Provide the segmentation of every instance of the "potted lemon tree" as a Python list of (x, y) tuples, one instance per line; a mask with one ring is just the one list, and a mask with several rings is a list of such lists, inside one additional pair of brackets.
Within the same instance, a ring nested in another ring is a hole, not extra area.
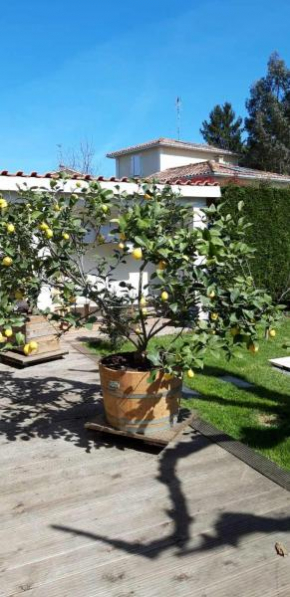
[[(277, 310), (273, 305), (270, 296), (255, 287), (249, 271), (249, 263), (255, 251), (245, 243), (246, 224), (242, 215), (237, 222), (222, 213), (219, 206), (213, 205), (204, 210), (202, 226), (194, 227), (192, 205), (183, 203), (181, 199), (171, 188), (145, 184), (132, 194), (104, 190), (97, 182), (77, 183), (75, 192), (64, 195), (62, 180), (52, 180), (50, 190), (27, 190), (20, 193), (18, 205), (3, 206), (0, 236), (3, 276), (1, 305), (2, 315), (1, 325), (8, 326), (15, 315), (16, 292), (20, 292), (34, 305), (42, 283), (51, 285), (62, 308), (45, 314), (62, 327), (92, 325), (101, 316), (103, 329), (112, 336), (128, 339), (132, 350), (116, 352), (100, 360), (100, 372), (106, 418), (116, 428), (132, 433), (155, 434), (174, 425), (177, 419), (183, 377), (191, 378), (202, 369), (206, 354), (224, 352), (230, 359), (243, 345), (254, 354), (258, 349), (257, 325), (263, 322), (266, 333), (272, 334)], [(96, 229), (94, 244), (94, 266), (86, 267), (86, 232), (89, 225)], [(78, 314), (69, 308), (78, 295), (85, 297), (95, 306), (91, 314)], [(118, 267), (135, 268), (136, 286), (124, 281), (118, 282)], [(102, 257), (101, 247), (105, 244), (111, 245), (111, 256)], [(162, 332), (170, 332), (170, 339), (162, 343)], [(8, 269), (12, 274), (13, 283), (9, 285), (7, 274)], [(102, 235), (103, 228), (110, 229), (110, 237)]]

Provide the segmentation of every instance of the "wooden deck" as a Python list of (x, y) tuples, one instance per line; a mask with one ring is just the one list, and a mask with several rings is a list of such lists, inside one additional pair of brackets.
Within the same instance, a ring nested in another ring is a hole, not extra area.
[(35, 597), (290, 597), (290, 558), (277, 556), (274, 543), (280, 541), (290, 550), (290, 494), (190, 428), (180, 441), (159, 455), (155, 450), (124, 440), (102, 437), (82, 426), (93, 415), (99, 388), (95, 363), (85, 355), (73, 350), (65, 359), (18, 371), (1, 364), (0, 483), (0, 597), (25, 596)]

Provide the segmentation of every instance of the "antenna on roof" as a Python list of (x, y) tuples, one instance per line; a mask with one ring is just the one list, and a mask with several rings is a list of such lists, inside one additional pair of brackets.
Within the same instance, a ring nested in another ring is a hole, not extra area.
[(180, 125), (181, 107), (181, 98), (177, 96), (176, 101), (177, 121), (177, 139), (180, 140)]

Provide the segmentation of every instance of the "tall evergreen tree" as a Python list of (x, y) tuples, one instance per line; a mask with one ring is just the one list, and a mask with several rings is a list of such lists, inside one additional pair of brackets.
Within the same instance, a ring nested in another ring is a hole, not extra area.
[(241, 153), (243, 148), (242, 137), (242, 118), (236, 118), (236, 115), (230, 103), (225, 101), (224, 105), (216, 105), (210, 113), (208, 121), (203, 121), (200, 131), (203, 137), (208, 144), (213, 145), (222, 149), (229, 150), (237, 153)]
[(251, 88), (250, 97), (245, 104), (249, 115), (245, 120), (245, 127), (248, 133), (245, 161), (246, 165), (256, 168), (284, 174), (290, 174), (290, 70), (276, 52), (269, 57), (267, 74), (256, 82)]

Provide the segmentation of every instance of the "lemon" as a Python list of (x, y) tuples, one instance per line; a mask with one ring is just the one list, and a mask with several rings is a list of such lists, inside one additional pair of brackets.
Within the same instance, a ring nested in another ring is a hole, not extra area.
[(13, 332), (11, 328), (6, 328), (8, 329), (4, 330), (4, 335), (8, 338), (10, 338), (13, 334)]
[(3, 209), (7, 208), (8, 204), (6, 200), (5, 199), (1, 197), (0, 200), (0, 208)]
[(259, 350), (259, 346), (256, 344), (253, 343), (248, 346), (248, 350), (254, 354), (256, 354)]
[(239, 330), (240, 331), (238, 327), (236, 326), (234, 327), (232, 327), (230, 331), (230, 334), (234, 337), (239, 334)]
[(27, 356), (31, 353), (30, 344), (25, 344), (24, 348), (23, 349), (24, 354)]
[(218, 319), (218, 314), (216, 313), (211, 313), (211, 318), (214, 322), (215, 321)]
[(40, 230), (46, 231), (45, 230), (49, 229), (49, 227), (47, 223), (43, 222), (39, 225)]
[(214, 291), (210, 291), (212, 292), (209, 292), (207, 296), (208, 296), (208, 298), (212, 299), (216, 297), (214, 296), (216, 296)]
[(140, 301), (139, 303), (141, 307), (145, 307), (147, 303), (146, 299), (145, 297), (141, 297)]
[(161, 294), (161, 300), (163, 301), (167, 301), (169, 299), (169, 295), (167, 291), (163, 291)]
[(38, 348), (38, 343), (36, 341), (33, 341), (29, 342), (29, 345), (30, 351), (36, 351)]
[(53, 209), (54, 209), (55, 212), (60, 212), (61, 211), (61, 207), (57, 204), (55, 204)]
[(138, 260), (142, 259), (143, 254), (142, 253), (142, 249), (139, 247), (135, 248), (132, 252), (132, 255), (134, 259)]
[(121, 241), (125, 241), (126, 240), (126, 236), (125, 233), (120, 233), (120, 239)]
[(62, 236), (64, 240), (68, 240), (70, 239), (70, 235), (68, 233), (64, 232), (63, 231)]
[(190, 368), (187, 372), (187, 376), (190, 378), (193, 378), (195, 375), (194, 371), (191, 369)]
[(174, 375), (173, 377), (173, 374), (169, 373), (164, 373), (164, 377), (163, 375), (164, 380), (169, 381), (169, 380), (173, 379)]
[(6, 228), (8, 233), (13, 233), (15, 231), (15, 227), (14, 225), (10, 223), (11, 224), (7, 224)]
[(3, 265), (8, 267), (12, 265), (13, 261), (11, 257), (7, 256), (2, 259), (2, 263)]
[(125, 248), (125, 247), (124, 243), (120, 242), (118, 245), (118, 247), (120, 250), (124, 250)]
[(142, 313), (145, 317), (148, 313), (148, 309), (145, 307), (144, 306), (141, 310)]
[(276, 335), (276, 330), (274, 329), (270, 329), (269, 333), (270, 337), (274, 338)]
[(47, 239), (49, 239), (53, 237), (53, 231), (49, 228), (48, 227), (45, 231), (45, 235)]
[(101, 210), (104, 212), (102, 213), (107, 213), (109, 209), (109, 206), (105, 204), (103, 204), (102, 206), (101, 204)]
[(159, 260), (158, 266), (157, 266), (159, 270), (163, 270), (165, 269), (167, 264), (166, 263), (165, 261), (161, 260), (160, 262)]
[(4, 343), (6, 340), (6, 339), (2, 334), (1, 332), (0, 335), (0, 343)]
[(23, 295), (22, 291), (18, 290), (16, 290), (14, 294), (15, 299), (18, 300), (22, 300), (24, 295)]
[(140, 327), (138, 327), (135, 329), (135, 333), (138, 334), (142, 333), (142, 331)]

